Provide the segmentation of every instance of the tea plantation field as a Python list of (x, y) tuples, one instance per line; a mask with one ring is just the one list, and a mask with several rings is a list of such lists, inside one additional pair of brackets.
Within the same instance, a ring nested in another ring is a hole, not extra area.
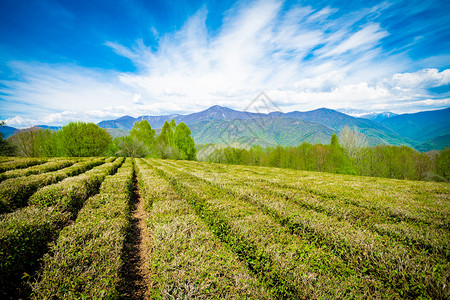
[(5, 299), (144, 299), (317, 299), (378, 299), (450, 299), (450, 184), (396, 180), (260, 167), (236, 166), (184, 161), (120, 158), (55, 158), (41, 159), (0, 157), (0, 298)]

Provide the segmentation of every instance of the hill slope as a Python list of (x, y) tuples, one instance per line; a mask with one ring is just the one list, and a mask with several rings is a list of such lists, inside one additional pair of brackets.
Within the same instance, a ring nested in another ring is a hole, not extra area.
[(241, 120), (237, 119), (233, 120), (218, 120), (198, 122), (190, 126), (191, 131), (195, 141), (198, 144), (214, 143), (227, 144), (235, 143), (265, 146), (275, 146), (278, 144), (285, 146), (294, 146), (303, 142), (316, 143), (329, 143), (331, 135), (336, 132), (326, 126), (297, 119), (277, 118), (268, 118), (261, 120)]
[(441, 136), (437, 137), (436, 137), (425, 142), (415, 146), (415, 148), (419, 151), (424, 152), (432, 150), (441, 150), (445, 148), (450, 148), (450, 134), (449, 134)]
[(382, 124), (401, 135), (420, 142), (425, 142), (428, 140), (441, 136), (450, 135), (450, 108), (441, 110), (420, 112), (419, 113), (398, 115), (382, 121)]
[(3, 126), (5, 127), (0, 127), (0, 132), (2, 135), (4, 139), (5, 139), (13, 135), (15, 131), (19, 130), (18, 129), (13, 127), (7, 126)]
[(351, 128), (357, 128), (368, 137), (368, 141), (370, 146), (381, 144), (404, 145), (412, 146), (415, 142), (402, 136), (379, 123), (366, 119), (352, 117), (334, 110), (325, 108), (321, 108), (316, 110), (305, 112), (296, 111), (288, 113), (282, 113), (276, 112), (270, 114), (275, 116), (301, 119), (306, 121), (315, 122), (324, 125), (336, 131), (342, 130), (345, 126), (349, 126)]
[[(310, 139), (312, 142), (316, 140), (322, 142), (329, 141), (331, 134), (339, 131), (346, 126), (353, 128), (356, 127), (368, 136), (369, 145), (385, 144), (402, 145), (412, 145), (417, 143), (401, 136), (383, 125), (367, 119), (357, 118), (329, 109), (323, 108), (307, 112), (299, 112), (297, 111), (288, 113), (276, 112), (268, 114), (244, 112), (215, 105), (206, 110), (200, 112), (187, 115), (143, 116), (137, 118), (133, 118), (128, 116), (113, 120), (100, 122), (99, 125), (105, 128), (118, 128), (131, 130), (134, 122), (138, 120), (147, 119), (154, 128), (161, 128), (165, 121), (173, 119), (178, 123), (183, 122), (192, 128), (195, 125), (193, 132), (196, 143), (212, 142), (217, 140), (216, 136), (217, 132), (213, 134), (208, 134), (210, 127), (214, 127), (214, 130), (222, 132), (224, 124), (218, 123), (208, 123), (218, 121), (227, 121), (246, 120), (258, 124), (267, 119), (279, 136), (284, 136), (291, 135), (296, 130), (301, 130), (305, 132), (312, 132), (316, 130), (318, 124), (328, 127), (318, 130), (322, 132), (317, 139)], [(235, 133), (233, 139), (249, 140), (250, 139), (259, 140), (265, 145), (271, 145), (277, 141), (271, 132), (264, 133), (266, 130), (256, 130), (244, 122), (242, 125), (245, 126)], [(281, 145), (290, 145), (294, 138), (279, 139)], [(298, 124), (294, 124), (293, 119), (302, 120), (308, 123), (302, 123), (301, 129), (298, 128)], [(298, 141), (310, 141), (301, 137), (303, 133), (294, 134)], [(256, 136), (250, 132), (245, 130), (258, 131)], [(209, 124), (207, 128), (202, 129), (201, 126), (205, 126)], [(307, 125), (313, 128), (306, 129)], [(292, 121), (280, 121), (284, 119)], [(200, 134), (202, 131), (205, 135)]]

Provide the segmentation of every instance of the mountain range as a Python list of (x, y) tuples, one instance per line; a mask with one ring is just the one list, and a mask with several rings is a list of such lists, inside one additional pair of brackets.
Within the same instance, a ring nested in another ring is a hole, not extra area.
[[(257, 144), (262, 146), (289, 145), (296, 145), (302, 142), (319, 143), (328, 143), (332, 134), (337, 133), (346, 126), (357, 128), (366, 135), (370, 146), (382, 144), (405, 145), (417, 148), (423, 151), (442, 148), (448, 144), (446, 134), (450, 134), (450, 108), (444, 110), (423, 112), (414, 114), (397, 115), (389, 112), (378, 114), (365, 112), (365, 118), (355, 117), (332, 109), (322, 108), (305, 112), (296, 111), (285, 113), (276, 111), (266, 114), (239, 111), (216, 105), (204, 111), (186, 115), (142, 116), (136, 118), (125, 116), (115, 120), (104, 121), (99, 123), (101, 127), (106, 128), (111, 132), (119, 132), (124, 135), (131, 129), (135, 121), (146, 119), (150, 122), (153, 128), (161, 128), (165, 121), (173, 119), (178, 123), (183, 121), (190, 127), (196, 143), (241, 143), (253, 145)], [(417, 123), (417, 126), (401, 125), (412, 122)], [(427, 132), (427, 136), (420, 133)]]
[[(107, 129), (113, 137), (127, 135), (133, 126), (134, 122), (145, 119), (149, 121), (153, 128), (161, 128), (165, 121), (173, 119), (178, 123), (183, 122), (189, 125), (196, 144), (217, 143), (229, 144), (234, 143), (251, 145), (272, 146), (279, 144), (285, 146), (294, 146), (303, 142), (316, 143), (328, 143), (332, 134), (337, 133), (345, 127), (356, 128), (365, 134), (371, 146), (382, 144), (405, 145), (413, 147), (420, 151), (439, 150), (450, 146), (450, 108), (440, 110), (398, 115), (388, 112), (380, 113), (374, 113), (358, 110), (343, 110), (339, 111), (323, 108), (305, 112), (296, 111), (285, 113), (277, 111), (265, 114), (239, 111), (216, 105), (203, 111), (185, 115), (141, 116), (136, 118), (129, 116), (124, 116), (114, 120), (108, 120), (98, 123), (100, 127)], [(0, 128), (6, 137), (13, 132), (11, 127)], [(44, 128), (59, 129), (46, 126), (38, 126)]]
[(183, 121), (190, 127), (195, 141), (199, 144), (210, 143), (236, 143), (266, 146), (287, 145), (297, 145), (303, 142), (316, 143), (328, 143), (332, 134), (337, 133), (346, 126), (357, 128), (367, 136), (368, 141), (371, 146), (382, 144), (403, 145), (414, 147), (420, 151), (439, 150), (450, 145), (450, 108), (440, 110), (398, 115), (389, 112), (379, 113), (374, 113), (359, 111), (363, 117), (357, 117), (334, 110), (325, 108), (304, 112), (297, 111), (285, 113), (277, 111), (265, 114), (240, 111), (216, 105), (203, 111), (185, 115), (141, 116), (136, 118), (125, 116), (118, 119), (100, 122), (100, 126), (112, 132), (120, 130), (120, 134), (126, 134), (132, 127), (134, 122), (145, 119), (149, 121), (153, 128), (161, 128), (165, 121), (173, 119), (178, 123)]

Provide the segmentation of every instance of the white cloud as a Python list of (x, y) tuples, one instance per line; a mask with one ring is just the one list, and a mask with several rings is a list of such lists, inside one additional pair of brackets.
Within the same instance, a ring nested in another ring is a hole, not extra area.
[(439, 70), (434, 68), (425, 69), (412, 73), (403, 73), (393, 74), (391, 84), (396, 87), (406, 89), (429, 88), (450, 84), (450, 69), (442, 70), (444, 71), (439, 72)]
[[(131, 60), (137, 67), (137, 72), (127, 73), (90, 69), (72, 65), (51, 65), (35, 63), (12, 62), (10, 67), (22, 76), (21, 80), (0, 82), (6, 87), (0, 89), (5, 95), (0, 103), (0, 111), (10, 110), (22, 116), (24, 124), (30, 120), (51, 124), (62, 124), (70, 120), (98, 121), (128, 115), (135, 116), (194, 112), (216, 104), (242, 109), (262, 90), (286, 110), (304, 110), (325, 107), (335, 108), (350, 107), (369, 109), (389, 109), (395, 112), (409, 111), (414, 105), (432, 108), (448, 105), (448, 100), (434, 100), (427, 88), (450, 84), (450, 70), (427, 69), (408, 73), (410, 62), (407, 56), (385, 54), (380, 44), (389, 33), (371, 18), (364, 23), (364, 17), (382, 12), (386, 5), (337, 16), (334, 8), (314, 9), (310, 7), (294, 6), (287, 10), (282, 10), (283, 3), (278, 1), (258, 1), (234, 7), (227, 13), (219, 30), (213, 34), (209, 32), (205, 23), (208, 15), (207, 9), (203, 8), (188, 19), (179, 31), (163, 34), (153, 27), (150, 32), (159, 44), (156, 48), (148, 48), (141, 39), (132, 46), (127, 46), (111, 41), (104, 43), (118, 54)], [(9, 121), (21, 123), (19, 118)]]
[(35, 125), (35, 120), (21, 117), (22, 116), (14, 116), (16, 117), (9, 118), (4, 120), (6, 125), (9, 126), (18, 128), (31, 127), (34, 125)]

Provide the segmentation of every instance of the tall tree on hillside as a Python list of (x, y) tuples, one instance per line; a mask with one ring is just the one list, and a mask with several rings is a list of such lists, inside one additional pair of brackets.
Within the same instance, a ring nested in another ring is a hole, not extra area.
[(151, 126), (148, 120), (143, 120), (141, 121), (136, 121), (134, 124), (132, 129), (130, 133), (130, 137), (137, 140), (138, 141), (144, 145), (147, 149), (147, 153), (149, 154), (153, 153), (155, 141), (155, 131)]
[(171, 146), (173, 142), (173, 134), (174, 134), (170, 125), (166, 120), (161, 130), (161, 132), (156, 139), (155, 144), (155, 148), (159, 156), (164, 159), (168, 158), (172, 158), (174, 150), (172, 146)]
[(191, 136), (191, 132), (189, 128), (185, 123), (181, 122), (181, 123), (177, 125), (175, 130), (173, 139), (175, 147), (178, 151), (179, 158), (185, 160), (195, 160), (196, 156), (196, 151), (194, 139)]
[(335, 134), (333, 134), (330, 141), (330, 149), (329, 156), (327, 160), (327, 171), (335, 173), (350, 174), (356, 174), (356, 170), (353, 168), (352, 163), (348, 156), (345, 155), (343, 147), (341, 147), (339, 139)]
[(196, 152), (194, 140), (191, 136), (191, 132), (189, 128), (186, 124), (182, 123), (181, 122), (178, 126), (173, 119), (169, 122), (165, 122), (158, 137), (156, 139), (155, 144), (155, 148), (157, 153), (161, 158), (180, 159), (192, 160), (196, 158)]
[(339, 149), (341, 147), (340, 144), (339, 140), (336, 134), (334, 134), (331, 136), (330, 145), (334, 148)]
[(446, 148), (446, 149), (440, 151), (440, 152), (436, 157), (436, 173), (443, 177), (444, 178), (448, 181), (450, 181), (450, 148)]

